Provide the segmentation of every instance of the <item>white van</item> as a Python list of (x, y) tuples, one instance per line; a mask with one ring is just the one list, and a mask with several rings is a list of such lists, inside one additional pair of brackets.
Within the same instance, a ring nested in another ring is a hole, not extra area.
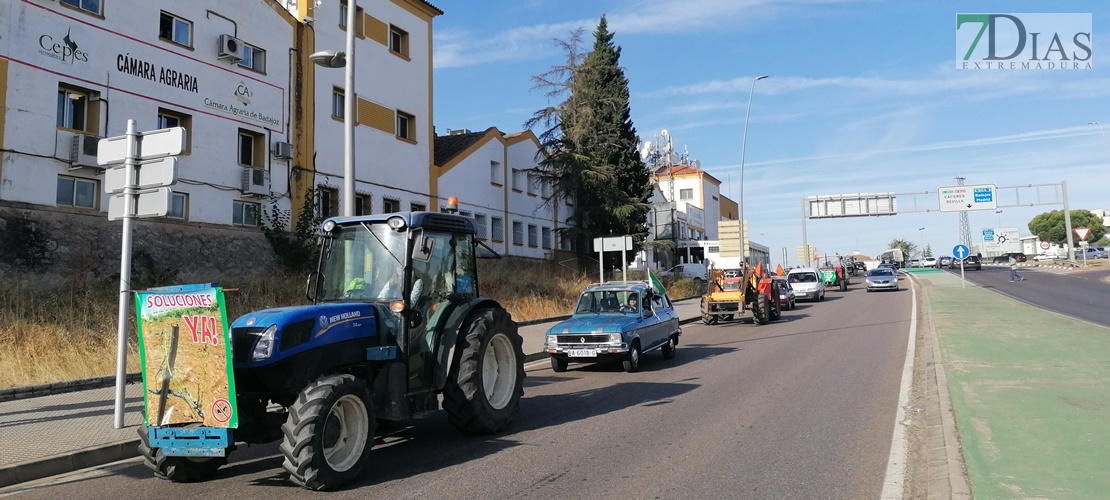
[(708, 278), (708, 270), (706, 265), (701, 263), (685, 263), (677, 265), (666, 271), (661, 272), (660, 276), (676, 278), (681, 277), (690, 277), (697, 281), (706, 281)]
[(795, 293), (796, 299), (801, 300), (824, 301), (826, 289), (820, 274), (815, 268), (797, 268), (791, 270), (788, 274), (787, 279)]

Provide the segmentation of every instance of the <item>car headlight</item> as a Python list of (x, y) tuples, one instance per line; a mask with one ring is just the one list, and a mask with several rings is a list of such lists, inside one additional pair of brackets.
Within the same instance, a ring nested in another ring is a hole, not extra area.
[(273, 351), (277, 329), (277, 325), (270, 325), (259, 337), (251, 354), (250, 361), (259, 361), (267, 359), (271, 356)]
[(609, 343), (613, 344), (617, 344), (622, 342), (622, 337), (620, 333), (613, 333), (609, 334)]
[(546, 338), (546, 347), (549, 348), (556, 348), (558, 343), (557, 341), (557, 337), (553, 335), (547, 335)]

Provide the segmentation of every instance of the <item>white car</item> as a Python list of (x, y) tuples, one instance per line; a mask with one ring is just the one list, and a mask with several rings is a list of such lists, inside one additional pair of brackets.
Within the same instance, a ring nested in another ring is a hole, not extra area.
[(1037, 254), (1033, 260), (1037, 262), (1048, 261), (1062, 260), (1064, 257), (1060, 255), (1052, 254)]
[(795, 294), (796, 300), (824, 301), (826, 291), (824, 283), (818, 271), (812, 268), (797, 268), (792, 270), (788, 273), (787, 278)]
[(925, 257), (921, 262), (921, 267), (937, 267), (937, 259), (933, 257)]

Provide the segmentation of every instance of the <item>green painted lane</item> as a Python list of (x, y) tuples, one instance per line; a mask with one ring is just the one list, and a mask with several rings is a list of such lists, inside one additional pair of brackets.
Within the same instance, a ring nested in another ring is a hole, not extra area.
[(961, 287), (960, 277), (946, 273), (914, 273), (923, 286), (937, 331), (962, 450), (975, 499), (1045, 498), (1050, 499), (1089, 499), (1110, 497), (1110, 365), (1110, 329), (1038, 309), (978, 286)]

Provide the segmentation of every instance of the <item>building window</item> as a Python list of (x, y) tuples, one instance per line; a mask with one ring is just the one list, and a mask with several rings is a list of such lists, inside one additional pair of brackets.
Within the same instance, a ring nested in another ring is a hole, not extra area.
[(396, 113), (396, 138), (412, 141), (415, 141), (415, 117), (412, 115), (398, 110)]
[(88, 114), (90, 98), (92, 94), (88, 91), (76, 87), (66, 86), (59, 86), (57, 97), (57, 110), (56, 125), (61, 128), (82, 131), (89, 131)]
[(395, 213), (400, 211), (400, 201), (396, 199), (383, 198), (383, 213)]
[(523, 173), (518, 169), (512, 169), (512, 180), (511, 188), (515, 191), (522, 191), (523, 187)]
[(693, 200), (693, 189), (680, 189), (679, 194), (680, 200)]
[(97, 205), (97, 181), (79, 178), (59, 176), (57, 182), (57, 195), (56, 202), (58, 206), (67, 206), (81, 208), (95, 209)]
[(172, 192), (167, 217), (175, 219), (187, 219), (188, 199), (188, 195), (183, 193)]
[(413, 212), (421, 212), (426, 210), (426, 206), (425, 204), (415, 203), (410, 203), (410, 211)]
[(101, 15), (101, 0), (61, 0), (60, 4), (69, 6), (97, 15)]
[(233, 219), (232, 223), (236, 225), (257, 226), (259, 222), (260, 205), (256, 203), (237, 201), (233, 201)]
[(490, 183), (498, 185), (503, 185), (504, 181), (503, 176), (503, 170), (500, 162), (494, 161), (490, 161)]
[(394, 53), (408, 58), (409, 53), (408, 48), (408, 33), (395, 26), (390, 25), (389, 34), (389, 50)]
[(548, 180), (541, 180), (540, 188), (541, 192), (541, 197), (546, 199), (551, 197), (551, 182)]
[(157, 128), (162, 129), (176, 127), (181, 127), (186, 130), (183, 154), (189, 154), (191, 146), (192, 127), (191, 116), (171, 110), (159, 107), (157, 119)]
[(519, 221), (512, 221), (513, 239), (513, 245), (524, 245), (524, 234), (523, 223)]
[(243, 59), (238, 64), (239, 66), (259, 72), (264, 74), (265, 70), (266, 53), (265, 50), (259, 48), (248, 44), (243, 44)]
[(187, 47), (192, 47), (192, 22), (165, 12), (161, 12), (159, 28), (159, 38)]
[(345, 97), (344, 90), (339, 88), (333, 88), (331, 103), (332, 109), (332, 117), (340, 119), (345, 119)]
[(475, 218), (476, 234), (476, 238), (483, 239), (487, 238), (487, 216), (483, 214), (476, 214), (474, 218)]
[(339, 195), (337, 189), (323, 186), (318, 186), (317, 212), (320, 218), (325, 219), (339, 215)]
[(355, 195), (355, 216), (371, 215), (372, 213), (371, 195)]
[(551, 228), (547, 227), (542, 227), (541, 232), (542, 248), (547, 249), (552, 249), (552, 232)]
[(538, 247), (538, 241), (537, 226), (533, 224), (528, 224), (528, 246), (533, 247)]
[(491, 217), (491, 238), (493, 241), (500, 242), (504, 241), (504, 234), (503, 219), (500, 217)]
[(527, 173), (527, 194), (535, 196), (538, 192), (538, 185), (539, 179), (535, 174), (531, 173)]
[[(355, 17), (356, 15), (356, 34), (360, 37), (365, 36), (362, 22), (364, 11), (362, 7), (356, 7)], [(347, 2), (343, 1), (340, 5), (340, 17), (339, 26), (345, 30), (346, 26), (348, 13), (347, 8)]]
[(261, 168), (264, 166), (262, 163), (265, 157), (264, 150), (264, 139), (260, 134), (244, 129), (239, 129), (238, 140), (238, 161), (241, 166), (246, 166), (256, 168)]

